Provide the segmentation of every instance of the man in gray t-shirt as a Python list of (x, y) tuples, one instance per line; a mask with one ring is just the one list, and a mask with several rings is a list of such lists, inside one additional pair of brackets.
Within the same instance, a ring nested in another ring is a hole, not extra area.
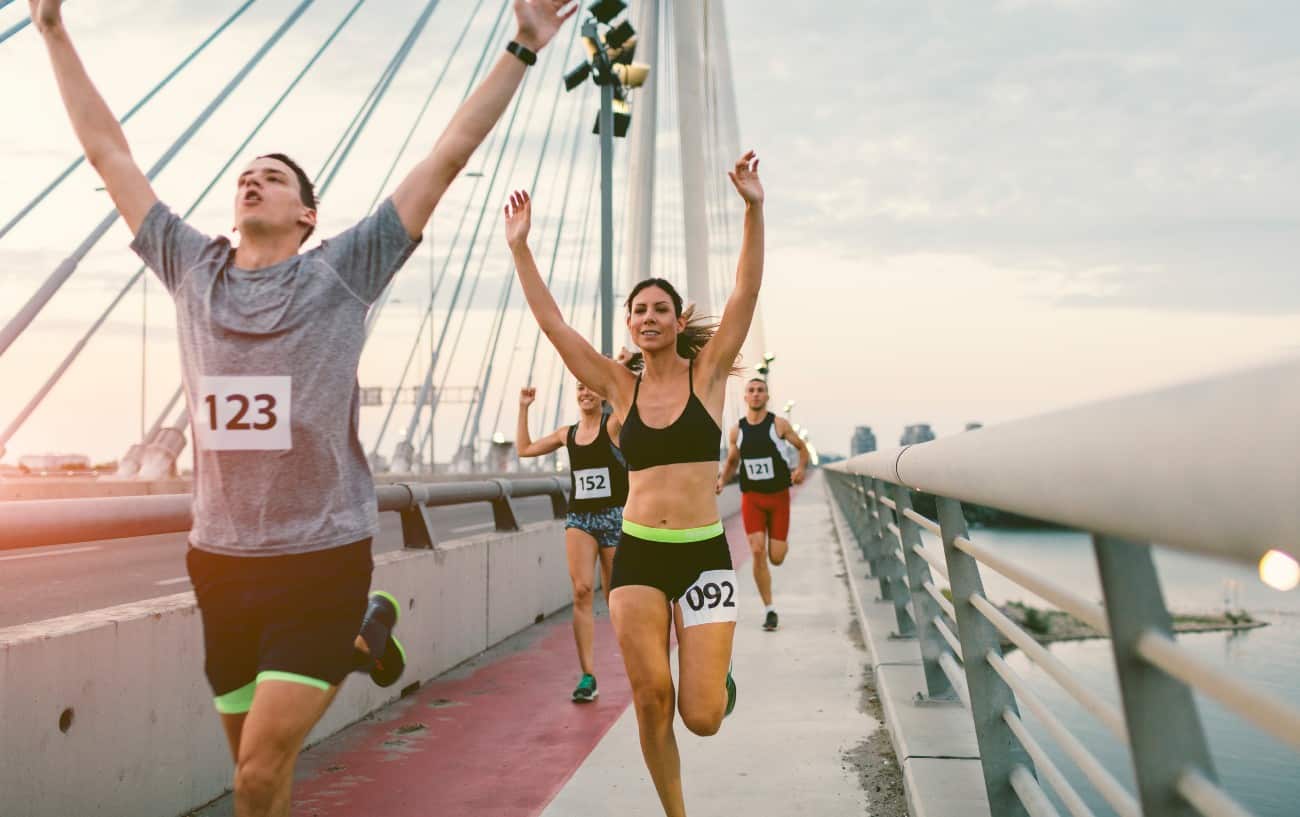
[(316, 202), (310, 179), (283, 153), (259, 156), (240, 173), (234, 206), (239, 245), (206, 236), (183, 221), (161, 203), (131, 155), (123, 131), (84, 70), (61, 19), (61, 0), (32, 0), (34, 22), (45, 43), (73, 129), (135, 239), (132, 247), (163, 281), (176, 304), (184, 381), (194, 440), (194, 519), (187, 562), (203, 621), (207, 673), (235, 761), (235, 816), (288, 815), (293, 767), (302, 741), (324, 713), (346, 674), (359, 665), (384, 686), (395, 682), (405, 659), (391, 634), (400, 604), (382, 592), (367, 598), (371, 568), (370, 539), (377, 529), (374, 487), (358, 436), (359, 399), (356, 378), (367, 311), (411, 253), (440, 198), (501, 116), (537, 55), (574, 11), (562, 12), (570, 0), (514, 0), (517, 34), (480, 85), (461, 106), (434, 147), (374, 213), (341, 234), (302, 254), (299, 249), (316, 227)]

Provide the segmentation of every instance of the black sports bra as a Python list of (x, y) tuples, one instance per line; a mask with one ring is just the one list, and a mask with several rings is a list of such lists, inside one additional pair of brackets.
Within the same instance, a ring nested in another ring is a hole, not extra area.
[(684, 409), (678, 418), (666, 428), (654, 428), (646, 425), (639, 415), (637, 403), (642, 376), (638, 376), (632, 405), (620, 433), (620, 447), (630, 472), (668, 464), (699, 462), (717, 462), (719, 458), (722, 431), (693, 391), (693, 360), (688, 368), (689, 397)]

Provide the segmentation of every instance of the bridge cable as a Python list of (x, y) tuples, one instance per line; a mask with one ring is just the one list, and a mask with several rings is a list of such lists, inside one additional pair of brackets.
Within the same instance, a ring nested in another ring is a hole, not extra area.
[[(118, 120), (120, 125), (124, 125), (188, 66), (214, 41), (240, 17), (256, 0), (247, 0), (232, 13), (224, 22), (196, 47)], [(4, 225), (0, 227), (1, 240), (20, 222), (86, 161), (84, 153), (74, 160), (43, 189)]]
[[(397, 388), (393, 393), (389, 406), (371, 452), (372, 458), (376, 457), (392, 417), (408, 372), (419, 344), (419, 336), (423, 331), (425, 323), (431, 320), (434, 304), (431, 298), (418, 330)], [(467, 82), (460, 101), (462, 105), (473, 90), (496, 41), (497, 33), (509, 4), (502, 4), (485, 41), (477, 62)], [(480, 175), (475, 177), (459, 221), (448, 249), (435, 290), (439, 292), (446, 277), (468, 216), (472, 209), (471, 203), (482, 179)], [(426, 388), (431, 388), (432, 368), (437, 357), (438, 346), (431, 354), (430, 369), (423, 380), (429, 384), (420, 391), (415, 407), (412, 428), (417, 423), (427, 396)], [(468, 264), (468, 255), (449, 307), (448, 318), (450, 322)], [(485, 152), (484, 156), (491, 156), (500, 131), (494, 127)], [(490, 196), (490, 188), (485, 194), (482, 207), (486, 209)], [(447, 331), (444, 325), (443, 338)], [(480, 223), (483, 214), (480, 209)], [(469, 252), (474, 248), (472, 243)]]
[[(103, 325), (111, 314), (145, 273), (146, 267), (141, 265), (80, 339), (24, 408), (0, 435), (1, 449), (25, 422), (84, 349), (88, 342)], [(351, 9), (245, 139), (231, 154), (224, 165), (219, 169), (182, 217), (187, 218), (196, 210), (247, 146), (266, 124), (310, 70), (366, 0), (358, 0)], [(182, 390), (178, 386), (177, 395)]]
[[(71, 256), (63, 261), (28, 301), (0, 332), (0, 357), (4, 354), (14, 341), (43, 309), (75, 270), (80, 262), (117, 221), (121, 214), (114, 208), (73, 252)], [(152, 180), (162, 171), (282, 37), (293, 26), (314, 0), (303, 0), (281, 25), (146, 173), (146, 178)]]

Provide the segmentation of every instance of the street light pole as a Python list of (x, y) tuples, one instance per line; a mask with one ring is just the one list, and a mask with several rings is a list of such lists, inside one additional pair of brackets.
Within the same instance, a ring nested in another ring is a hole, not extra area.
[(601, 250), (601, 307), (602, 311), (601, 352), (608, 357), (613, 356), (613, 237), (613, 193), (612, 189), (614, 120), (612, 107), (614, 87), (611, 81), (606, 81), (601, 87), (600, 130), (601, 166), (602, 170), (601, 189), (601, 213), (602, 227)]

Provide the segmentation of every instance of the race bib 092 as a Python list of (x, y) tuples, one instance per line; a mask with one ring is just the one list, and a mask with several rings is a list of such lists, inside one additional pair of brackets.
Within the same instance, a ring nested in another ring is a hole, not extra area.
[(763, 458), (745, 459), (743, 461), (746, 471), (746, 475), (749, 480), (758, 481), (773, 479), (775, 475), (772, 456)]
[(292, 448), (291, 427), (291, 378), (287, 376), (202, 376), (198, 384), (198, 404), (192, 408), (196, 443), (199, 448), (222, 451), (247, 450), (287, 450)]
[(679, 599), (683, 627), (722, 622), (736, 622), (738, 613), (736, 572), (732, 569), (704, 571)]
[(612, 496), (612, 490), (609, 470), (606, 466), (598, 468), (582, 469), (574, 471), (575, 499), (580, 500), (607, 498)]

